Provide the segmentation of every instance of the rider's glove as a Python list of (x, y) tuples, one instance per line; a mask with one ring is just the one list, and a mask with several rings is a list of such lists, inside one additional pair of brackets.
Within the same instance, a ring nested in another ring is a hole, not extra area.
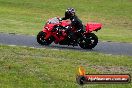
[(62, 18), (58, 18), (58, 19), (61, 23), (62, 19)]
[(66, 25), (65, 30), (67, 33), (71, 31), (70, 30), (73, 28), (71, 26), (67, 26)]
[(86, 32), (81, 29), (80, 29), (75, 32), (79, 33), (83, 33)]
[(80, 29), (76, 31), (78, 32), (77, 33), (81, 32), (81, 29)]

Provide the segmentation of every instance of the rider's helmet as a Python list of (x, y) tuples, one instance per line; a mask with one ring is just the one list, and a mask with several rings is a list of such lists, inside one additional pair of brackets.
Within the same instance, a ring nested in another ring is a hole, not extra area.
[(69, 19), (70, 18), (75, 15), (75, 9), (73, 8), (67, 8), (65, 12), (65, 18)]

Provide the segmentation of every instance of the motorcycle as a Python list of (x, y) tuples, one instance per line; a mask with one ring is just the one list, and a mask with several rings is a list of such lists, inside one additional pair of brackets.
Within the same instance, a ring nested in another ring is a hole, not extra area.
[[(53, 41), (55, 44), (64, 45), (69, 45), (67, 46), (71, 45), (73, 46), (75, 45), (70, 42), (73, 41), (69, 36), (69, 34), (66, 30), (66, 28), (70, 27), (70, 21), (68, 20), (60, 20), (60, 18), (55, 17), (50, 19), (49, 19), (44, 26), (42, 31), (39, 32), (37, 36), (37, 42), (42, 45), (50, 45)], [(95, 47), (97, 45), (98, 41), (98, 37), (93, 33), (91, 32), (95, 31), (96, 31), (96, 32), (102, 28), (102, 24), (100, 23), (86, 23), (88, 24), (84, 25), (85, 29), (85, 32), (81, 34), (83, 35), (78, 37), (77, 32), (78, 31), (74, 28), (71, 29), (71, 31), (75, 33), (76, 39), (77, 40), (76, 42), (77, 46), (76, 44), (77, 47), (79, 45), (81, 48), (86, 49), (91, 49)]]

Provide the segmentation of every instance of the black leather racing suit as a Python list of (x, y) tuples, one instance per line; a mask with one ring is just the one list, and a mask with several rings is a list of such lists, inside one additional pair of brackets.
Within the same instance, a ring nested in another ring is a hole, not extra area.
[[(84, 27), (81, 20), (75, 15), (76, 16), (67, 17), (63, 17), (62, 20), (65, 20), (70, 19), (71, 21), (71, 27), (70, 27), (66, 30), (70, 33), (67, 33), (70, 35), (71, 39), (76, 41), (77, 38), (75, 36), (81, 37), (82, 33), (85, 31), (84, 28)], [(77, 30), (77, 33), (72, 33), (74, 32), (70, 31), (72, 26), (73, 27)], [(76, 34), (77, 34), (77, 35), (76, 36)]]

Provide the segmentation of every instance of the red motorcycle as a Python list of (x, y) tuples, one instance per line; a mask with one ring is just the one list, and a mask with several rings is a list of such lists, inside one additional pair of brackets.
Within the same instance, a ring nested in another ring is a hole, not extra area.
[[(60, 21), (60, 19), (56, 17), (49, 19), (46, 23), (42, 31), (39, 32), (37, 36), (37, 42), (42, 45), (50, 45), (53, 41), (55, 44), (66, 45), (70, 45), (75, 46), (70, 43), (71, 42), (71, 38), (69, 38), (69, 34), (67, 33), (65, 29), (70, 26), (70, 21), (68, 20)], [(82, 36), (78, 38), (78, 35), (76, 35), (77, 40), (76, 43), (78, 45), (82, 48), (85, 49), (91, 49), (95, 47), (97, 45), (98, 41), (98, 37), (93, 33), (91, 32), (93, 31), (97, 31), (101, 29), (102, 25), (101, 23), (86, 23), (88, 24), (84, 25), (85, 27), (85, 31), (82, 35)], [(74, 28), (72, 28), (71, 31), (75, 33), (76, 34), (77, 34), (77, 30)]]

